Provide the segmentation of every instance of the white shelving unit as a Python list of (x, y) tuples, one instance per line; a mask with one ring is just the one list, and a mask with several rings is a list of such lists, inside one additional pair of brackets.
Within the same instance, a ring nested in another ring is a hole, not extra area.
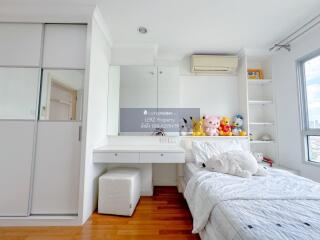
[[(247, 84), (248, 127), (248, 131), (250, 135), (250, 147), (252, 152), (262, 152), (267, 157), (271, 158), (278, 164), (277, 142), (276, 115), (276, 100), (274, 96), (274, 92), (272, 74), (271, 58), (267, 55), (252, 55), (246, 54), (246, 69), (261, 69), (264, 75), (264, 79), (254, 80), (250, 79), (246, 79)], [(266, 141), (262, 140), (262, 136), (266, 134), (271, 135), (271, 141)]]

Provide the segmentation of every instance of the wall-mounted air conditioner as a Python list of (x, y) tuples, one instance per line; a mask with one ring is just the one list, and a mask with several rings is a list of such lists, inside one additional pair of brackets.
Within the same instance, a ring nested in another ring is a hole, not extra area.
[(193, 73), (214, 74), (232, 74), (236, 73), (238, 65), (238, 56), (224, 55), (192, 55), (191, 58), (191, 70)]

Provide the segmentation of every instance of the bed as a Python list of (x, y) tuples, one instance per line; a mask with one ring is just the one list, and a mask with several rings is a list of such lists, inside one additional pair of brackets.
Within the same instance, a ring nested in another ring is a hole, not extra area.
[(200, 167), (194, 163), (187, 163), (184, 167), (184, 174), (183, 181), (186, 187), (184, 193), (186, 199), (194, 220), (193, 229), (193, 233), (199, 233), (202, 239), (207, 240), (245, 240), (257, 239), (261, 240), (268, 239), (272, 240), (279, 239), (320, 239), (320, 184), (314, 182), (305, 178), (300, 177), (283, 170), (273, 169), (268, 169), (268, 175), (264, 177), (255, 176), (249, 179), (218, 173), (210, 172)]

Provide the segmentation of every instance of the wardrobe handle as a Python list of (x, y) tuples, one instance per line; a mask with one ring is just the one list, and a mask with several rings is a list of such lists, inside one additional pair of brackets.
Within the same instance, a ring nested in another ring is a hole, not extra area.
[(82, 139), (82, 126), (79, 126), (78, 131), (78, 140), (81, 141)]

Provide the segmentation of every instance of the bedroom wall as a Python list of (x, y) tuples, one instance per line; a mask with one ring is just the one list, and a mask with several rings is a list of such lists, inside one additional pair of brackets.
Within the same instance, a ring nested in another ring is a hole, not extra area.
[(180, 68), (180, 85), (181, 107), (192, 108), (196, 108), (200, 107), (200, 114), (205, 114), (231, 117), (239, 112), (240, 107), (239, 98), (238, 82), (239, 77), (235, 75), (197, 75), (190, 72), (190, 56), (183, 59), (180, 63), (179, 70)]
[(83, 138), (86, 138), (86, 143), (85, 150), (82, 154), (85, 159), (83, 167), (82, 165), (84, 182), (79, 185), (84, 187), (80, 190), (83, 196), (82, 198), (80, 194), (80, 201), (79, 203), (82, 208), (81, 217), (83, 223), (88, 219), (97, 206), (98, 184), (98, 178), (105, 170), (106, 166), (93, 163), (92, 156), (93, 149), (101, 143), (105, 138), (107, 130), (107, 103), (108, 81), (108, 71), (110, 59), (110, 43), (107, 38), (107, 34), (104, 30), (103, 21), (98, 11), (96, 11), (92, 22), (89, 26), (88, 36), (90, 49), (87, 49), (90, 53), (87, 64), (89, 67), (89, 71), (87, 72), (89, 81), (85, 83), (88, 90), (85, 94), (85, 99), (84, 104), (88, 104), (88, 111), (83, 120), (87, 122), (87, 128), (83, 130)]
[(277, 97), (278, 135), (279, 143), (279, 160), (281, 165), (294, 169), (299, 170), (302, 176), (310, 178), (320, 182), (319, 167), (305, 163), (303, 159), (302, 151), (303, 143), (300, 130), (300, 121), (298, 95), (298, 82), (295, 64), (296, 60), (320, 48), (320, 26), (318, 26), (298, 40), (293, 43), (291, 52), (289, 52), (282, 50), (273, 56), (273, 77), (275, 85), (275, 93)]

